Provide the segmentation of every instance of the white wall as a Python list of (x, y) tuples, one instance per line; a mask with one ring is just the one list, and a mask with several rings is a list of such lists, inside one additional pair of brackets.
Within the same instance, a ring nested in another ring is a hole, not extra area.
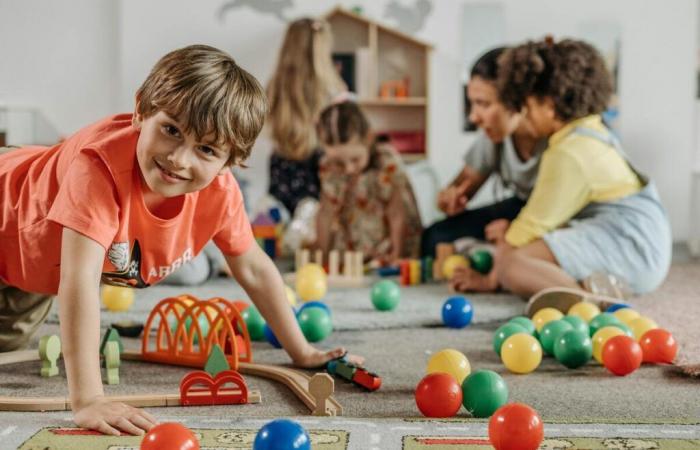
[[(139, 3), (133, 0), (43, 0), (0, 0), (0, 102), (39, 107), (64, 135), (106, 114), (133, 109), (133, 93), (158, 57), (167, 51), (190, 43), (207, 43), (227, 50), (265, 84), (272, 70), (285, 26), (279, 19), (243, 8), (231, 12), (220, 22), (215, 13), (225, 0), (151, 0)], [(676, 240), (687, 239), (690, 225), (690, 172), (695, 163), (695, 109), (694, 105), (698, 15), (697, 0), (675, 0), (672, 4), (661, 0), (591, 0), (584, 2), (552, 0), (504, 0), (506, 40), (511, 43), (552, 33), (557, 37), (573, 35), (582, 21), (602, 19), (619, 22), (622, 33), (620, 80), (621, 117), (619, 124), (624, 144), (636, 164), (655, 178), (669, 211)], [(460, 72), (463, 67), (461, 26), (463, 4), (485, 2), (490, 0), (436, 0), (426, 25), (417, 36), (435, 45), (431, 75), (431, 159), (444, 182), (453, 176), (471, 136), (461, 132)], [(349, 7), (362, 4), (368, 16), (380, 19), (388, 0), (331, 1), (298, 0), (287, 12), (289, 17), (324, 13), (338, 3)], [(259, 196), (267, 182), (265, 167), (270, 144), (263, 136), (257, 145), (246, 176), (254, 181), (253, 197)], [(414, 0), (401, 0), (410, 5)]]

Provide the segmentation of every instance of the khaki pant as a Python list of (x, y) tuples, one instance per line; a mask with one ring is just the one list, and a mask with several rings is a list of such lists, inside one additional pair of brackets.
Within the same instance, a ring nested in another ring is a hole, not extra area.
[(0, 352), (12, 351), (26, 346), (35, 332), (44, 322), (50, 310), (53, 299), (53, 295), (28, 293), (16, 288), (0, 283)]

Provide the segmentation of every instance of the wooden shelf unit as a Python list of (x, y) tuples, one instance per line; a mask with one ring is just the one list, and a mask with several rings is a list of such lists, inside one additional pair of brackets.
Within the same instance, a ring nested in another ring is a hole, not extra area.
[[(423, 153), (402, 153), (404, 161), (410, 162), (426, 158), (429, 151), (429, 65), (432, 46), (401, 32), (383, 25), (373, 20), (340, 7), (336, 7), (324, 16), (331, 25), (334, 38), (334, 53), (354, 54), (355, 88), (359, 103), (367, 115), (373, 129), (378, 132), (424, 132), (425, 147)], [(407, 79), (407, 92), (405, 97), (395, 96), (381, 96), (382, 83)]]

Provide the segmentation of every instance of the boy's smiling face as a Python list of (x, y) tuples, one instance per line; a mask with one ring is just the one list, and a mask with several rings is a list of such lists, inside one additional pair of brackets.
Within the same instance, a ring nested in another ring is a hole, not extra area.
[(136, 152), (139, 166), (143, 179), (151, 191), (166, 198), (174, 197), (201, 190), (210, 184), (217, 175), (225, 173), (228, 169), (226, 165), (231, 150), (226, 146), (214, 144), (205, 138), (203, 143), (190, 133), (185, 134), (182, 125), (163, 111), (158, 112), (147, 118), (134, 114), (134, 126), (140, 129)]

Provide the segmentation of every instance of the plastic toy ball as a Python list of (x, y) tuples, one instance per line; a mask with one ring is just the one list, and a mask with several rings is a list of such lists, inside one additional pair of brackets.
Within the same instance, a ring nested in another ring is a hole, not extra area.
[(473, 315), (473, 308), (471, 302), (466, 298), (462, 296), (454, 296), (447, 299), (443, 305), (442, 310), (442, 320), (445, 325), (451, 328), (462, 328), (467, 326), (471, 322)]
[(605, 310), (605, 312), (612, 313), (622, 309), (628, 308), (632, 307), (628, 304), (624, 303), (614, 303)]
[(493, 259), (491, 253), (485, 250), (478, 250), (473, 252), (470, 256), (469, 261), (471, 267), (478, 272), (482, 274), (486, 274), (490, 272), (492, 268), (493, 264)]
[(589, 325), (589, 335), (592, 336), (600, 329), (607, 326), (618, 326), (620, 327), (624, 325), (617, 317), (610, 313), (601, 313), (590, 320)]
[(493, 347), (495, 352), (500, 356), (501, 352), (501, 348), (504, 341), (509, 337), (514, 334), (519, 333), (524, 333), (529, 334), (527, 330), (522, 326), (515, 322), (508, 322), (497, 329), (493, 337)]
[(641, 346), (632, 338), (625, 335), (611, 337), (603, 347), (602, 357), (605, 367), (612, 373), (619, 376), (625, 376), (633, 372), (639, 368), (642, 362), (643, 356)]
[(266, 424), (260, 429), (255, 438), (253, 445), (253, 450), (311, 450), (311, 440), (306, 430), (299, 423), (286, 419), (276, 419)]
[(268, 324), (265, 324), (263, 328), (264, 338), (265, 336), (266, 341), (276, 348), (282, 348), (281, 344), (280, 343), (269, 326)]
[(261, 341), (265, 339), (264, 332), (265, 320), (254, 305), (251, 305), (241, 313), (242, 317), (246, 324), (251, 340), (257, 341)]
[(458, 351), (453, 349), (445, 349), (435, 353), (430, 359), (426, 371), (427, 374), (436, 373), (446, 373), (454, 377), (457, 382), (461, 384), (464, 379), (471, 373), (471, 367), (469, 361), (465, 355)]
[(594, 334), (592, 338), (593, 354), (594, 359), (603, 365), (602, 352), (603, 348), (606, 342), (612, 337), (626, 334), (619, 327), (613, 326), (607, 326), (602, 328), (601, 328)]
[(630, 308), (624, 308), (616, 311), (612, 314), (616, 317), (623, 323), (629, 326), (632, 321), (641, 316), (638, 312)]
[(400, 300), (400, 289), (397, 283), (391, 280), (383, 280), (374, 284), (371, 291), (371, 300), (375, 308), (380, 311), (390, 311), (396, 308)]
[(528, 333), (534, 336), (537, 334), (537, 331), (534, 324), (531, 319), (524, 316), (518, 316), (510, 319), (508, 323), (515, 323), (525, 328)]
[(502, 377), (495, 372), (488, 370), (477, 370), (466, 378), (462, 384), (463, 404), (466, 410), (473, 416), (477, 418), (483, 418), (491, 416), (497, 409), (506, 404), (509, 394), (507, 386)]
[(523, 374), (529, 373), (535, 370), (541, 362), (542, 358), (542, 349), (540, 343), (533, 336), (523, 333), (517, 333), (507, 338), (504, 342), (501, 348), (501, 359), (508, 370), (514, 373)]
[(456, 268), (460, 267), (464, 268), (469, 267), (469, 263), (467, 259), (463, 256), (458, 254), (448, 256), (444, 261), (442, 266), (443, 276), (448, 280), (452, 280)]
[(592, 358), (592, 343), (588, 333), (582, 333), (575, 330), (570, 330), (561, 335), (554, 344), (554, 355), (557, 360), (565, 366), (571, 369), (580, 367), (587, 363)]
[(417, 406), (420, 411), (425, 417), (442, 418), (455, 416), (462, 404), (462, 391), (459, 383), (450, 375), (446, 373), (431, 373), (423, 378), (416, 387), (415, 394), (415, 398)]
[(302, 278), (309, 277), (315, 277), (320, 278), (325, 280), (327, 279), (327, 275), (325, 271), (321, 265), (314, 263), (308, 263), (298, 269), (296, 274), (297, 278), (302, 277)]
[(134, 292), (132, 288), (108, 285), (103, 285), (101, 291), (102, 303), (109, 311), (118, 312), (127, 311), (133, 303), (134, 299)]
[(296, 306), (297, 302), (297, 298), (295, 293), (293, 289), (285, 284), (285, 291), (287, 298), (287, 299), (291, 306)]
[(634, 335), (635, 339), (640, 340), (643, 335), (649, 330), (658, 328), (658, 326), (652, 319), (642, 316), (640, 316), (630, 322), (629, 326), (632, 331)]
[(675, 359), (678, 349), (678, 345), (671, 333), (664, 329), (656, 328), (648, 331), (643, 335), (640, 341), (640, 345), (643, 353), (643, 361), (651, 363), (671, 364)]
[(568, 310), (567, 315), (577, 316), (588, 322), (596, 316), (601, 312), (599, 307), (595, 304), (588, 302), (580, 302), (575, 304)]
[(297, 315), (302, 311), (307, 308), (312, 307), (319, 307), (323, 309), (327, 312), (330, 317), (331, 315), (331, 309), (324, 303), (320, 301), (309, 301), (311, 302), (306, 302), (301, 306), (297, 312)]
[(544, 353), (548, 355), (553, 355), (553, 348), (554, 344), (560, 335), (567, 331), (574, 330), (573, 325), (566, 321), (562, 320), (556, 320), (546, 323), (540, 332), (539, 339)]
[(314, 271), (300, 272), (297, 273), (296, 282), (296, 291), (302, 301), (311, 301), (323, 299), (327, 291), (327, 277), (325, 272), (321, 275)]
[(495, 412), (489, 421), (488, 432), (491, 443), (496, 450), (534, 450), (538, 449), (544, 438), (544, 425), (538, 413), (532, 408), (526, 405), (518, 403), (512, 403), (502, 407)]
[(309, 307), (300, 312), (297, 317), (298, 322), (302, 332), (309, 342), (318, 342), (324, 339), (331, 334), (333, 327), (331, 319), (328, 313), (323, 308), (317, 307)]
[(554, 320), (559, 320), (564, 316), (562, 312), (554, 308), (548, 307), (549, 308), (544, 308), (536, 312), (533, 316), (532, 320), (534, 324), (537, 331), (540, 332), (543, 326), (547, 323)]
[(199, 442), (193, 432), (186, 427), (178, 423), (167, 422), (157, 425), (147, 432), (142, 441), (140, 446), (140, 450), (161, 450), (165, 449), (174, 450), (200, 450)]

